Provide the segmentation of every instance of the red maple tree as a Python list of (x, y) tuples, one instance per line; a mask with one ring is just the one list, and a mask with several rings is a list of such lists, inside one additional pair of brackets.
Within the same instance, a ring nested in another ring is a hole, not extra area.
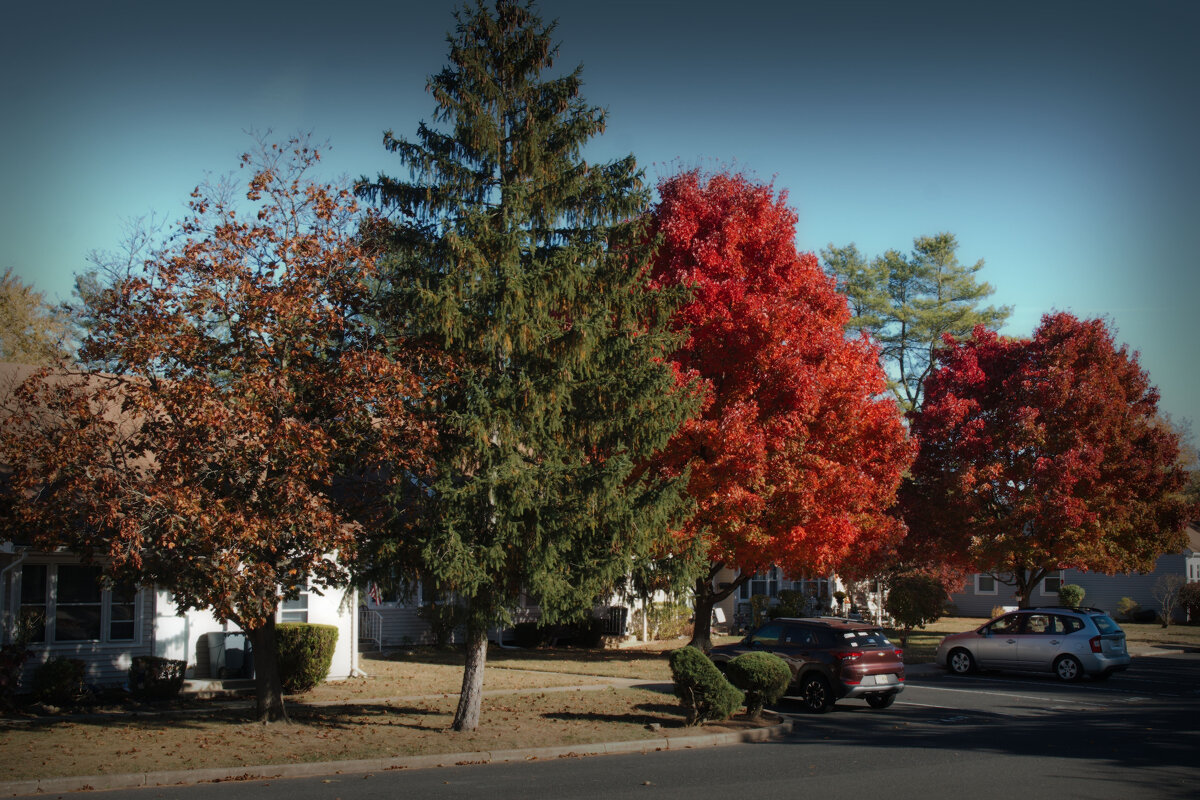
[(92, 299), (91, 330), (81, 356), (108, 367), (104, 373), (41, 372), (13, 391), (0, 444), (0, 459), (11, 465), (15, 524), (43, 549), (64, 545), (107, 566), (115, 578), (168, 587), (180, 609), (210, 609), (218, 619), (234, 621), (250, 635), (254, 648), (259, 718), (286, 719), (275, 655), (275, 621), (280, 602), (308, 585), (318, 591), (348, 582), (358, 539), (387, 513), (383, 497), (419, 459), (428, 434), (410, 405), (423, 391), (410, 364), (395, 358), (364, 314), (370, 309), (375, 272), (373, 259), (355, 238), (360, 218), (349, 192), (313, 182), (308, 176), (319, 155), (302, 141), (294, 140), (242, 157), (249, 176), (242, 202), (227, 183), (197, 187), (175, 241), (145, 260), (145, 271), (118, 281)]
[(1103, 320), (1080, 320), (1065, 312), (1046, 315), (1030, 339), (1004, 338), (980, 326), (965, 342), (948, 341), (938, 355), (938, 367), (925, 384), (926, 404), (912, 419), (912, 430), (921, 447), (903, 496), (911, 544), (970, 570), (990, 573), (1015, 588), (1022, 605), (1028, 605), (1031, 592), (1050, 571), (1066, 568), (1112, 573), (1150, 570), (1159, 555), (1183, 548), (1185, 521), (1196, 512), (1179, 493), (1187, 477), (1179, 461), (1179, 436), (1157, 413), (1158, 394), (1135, 354), (1116, 344)]
[[(676, 325), (690, 334), (673, 358), (682, 376), (700, 378), (708, 395), (700, 416), (685, 424), (672, 440), (664, 459), (676, 469), (691, 468), (689, 489), (698, 510), (679, 536), (706, 549), (708, 567), (695, 583), (695, 626), (692, 644), (709, 649), (711, 607), (772, 563), (792, 574), (823, 574), (843, 562), (855, 547), (901, 536), (903, 527), (889, 510), (912, 451), (895, 401), (885, 396), (886, 384), (875, 347), (865, 338), (848, 339), (842, 334), (850, 312), (812, 253), (799, 254), (794, 244), (796, 215), (786, 204), (786, 195), (739, 175), (717, 174), (705, 178), (694, 170), (662, 182), (652, 230), (661, 238), (651, 274), (658, 283), (690, 286), (694, 298), (676, 314)], [(733, 581), (716, 587), (713, 579), (727, 566), (741, 571)]]

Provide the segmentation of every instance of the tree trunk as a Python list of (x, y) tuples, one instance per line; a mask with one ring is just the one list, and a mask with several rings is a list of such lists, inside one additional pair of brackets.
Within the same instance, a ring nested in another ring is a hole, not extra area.
[(707, 653), (712, 649), (711, 631), (712, 611), (716, 604), (728, 597), (742, 585), (750, 580), (753, 573), (742, 574), (726, 587), (718, 590), (713, 588), (713, 579), (724, 568), (724, 564), (713, 564), (707, 574), (697, 578), (694, 590), (694, 610), (693, 635), (688, 645)]
[(276, 622), (272, 615), (262, 627), (246, 631), (252, 640), (255, 675), (256, 709), (256, 719), (264, 723), (281, 721), (285, 722), (289, 721), (284, 704), (276, 648)]
[(473, 621), (468, 624), (466, 635), (466, 657), (460, 698), (452, 726), (454, 731), (471, 731), (476, 729), (479, 723), (484, 671), (487, 654), (487, 628)]
[(708, 653), (712, 649), (711, 630), (712, 611), (716, 601), (715, 596), (711, 589), (711, 580), (705, 577), (699, 577), (696, 582), (694, 602), (694, 620), (693, 635), (687, 645), (700, 649), (703, 653)]

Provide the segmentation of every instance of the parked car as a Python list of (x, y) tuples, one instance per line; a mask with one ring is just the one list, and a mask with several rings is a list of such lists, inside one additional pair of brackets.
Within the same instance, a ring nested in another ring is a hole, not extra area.
[(966, 674), (982, 669), (1052, 672), (1065, 681), (1075, 681), (1087, 675), (1097, 679), (1105, 679), (1115, 672), (1127, 669), (1131, 662), (1123, 629), (1103, 611), (1093, 608), (1048, 607), (1021, 609), (997, 617), (975, 630), (946, 636), (938, 646), (936, 662), (955, 674)]
[(881, 709), (890, 706), (905, 686), (905, 674), (901, 650), (894, 646), (879, 627), (847, 619), (831, 617), (781, 618), (770, 621), (753, 631), (739, 643), (714, 647), (709, 656), (722, 672), (727, 663), (740, 654), (757, 650), (774, 653), (786, 661), (794, 676), (788, 694), (798, 696), (806, 710), (817, 713), (829, 711), (838, 699), (862, 697), (872, 708)]

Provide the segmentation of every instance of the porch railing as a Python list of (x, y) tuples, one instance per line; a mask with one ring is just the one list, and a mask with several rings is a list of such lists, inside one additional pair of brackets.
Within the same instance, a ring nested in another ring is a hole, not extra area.
[(359, 610), (359, 651), (366, 649), (364, 645), (374, 645), (374, 650), (382, 651), (382, 615), (375, 611), (363, 608)]

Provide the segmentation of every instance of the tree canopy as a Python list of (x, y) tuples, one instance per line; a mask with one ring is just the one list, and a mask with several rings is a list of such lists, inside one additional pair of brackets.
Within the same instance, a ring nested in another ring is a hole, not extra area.
[(10, 269), (6, 269), (0, 280), (0, 361), (37, 365), (51, 365), (70, 358), (72, 329), (66, 313), (46, 302), (43, 294), (26, 284)]
[(910, 256), (893, 249), (868, 261), (853, 243), (842, 248), (831, 245), (821, 252), (828, 272), (836, 279), (838, 290), (847, 296), (854, 316), (847, 327), (870, 334), (880, 345), (883, 362), (889, 373), (889, 386), (906, 411), (921, 407), (923, 384), (933, 365), (933, 353), (946, 333), (958, 338), (968, 336), (977, 325), (998, 330), (1010, 313), (1010, 307), (979, 306), (994, 290), (975, 276), (984, 268), (983, 259), (972, 265), (959, 263), (957, 255), (958, 243), (955, 235), (946, 232), (916, 238)]
[[(661, 182), (653, 229), (661, 239), (652, 274), (660, 284), (690, 288), (693, 299), (677, 312), (673, 324), (688, 337), (671, 357), (681, 374), (699, 377), (706, 395), (701, 415), (687, 422), (673, 439), (664, 459), (678, 471), (690, 467), (689, 489), (698, 510), (680, 532), (684, 541), (702, 541), (711, 567), (696, 581), (696, 626), (692, 643), (707, 650), (711, 606), (772, 563), (793, 574), (827, 573), (855, 550), (899, 537), (903, 527), (889, 513), (901, 475), (913, 455), (895, 401), (880, 396), (886, 387), (876, 348), (865, 337), (847, 338), (843, 332), (851, 314), (813, 254), (798, 254), (794, 243), (796, 215), (786, 204), (786, 195), (740, 175), (720, 174), (704, 177), (694, 170)], [(724, 566), (740, 570), (742, 576), (722, 589), (712, 582)]]
[(147, 260), (144, 272), (93, 296), (90, 331), (81, 358), (109, 365), (113, 372), (85, 375), (45, 374), (24, 383), (2, 439), (3, 459), (13, 465), (18, 517), (43, 548), (63, 545), (105, 564), (117, 578), (164, 586), (181, 609), (204, 608), (243, 627), (253, 638), (260, 718), (286, 718), (274, 656), (274, 625), (280, 602), (308, 585), (316, 591), (347, 583), (360, 530), (381, 524), (382, 494), (418, 461), (429, 433), (409, 407), (423, 389), (410, 365), (390, 356), (380, 335), (362, 316), (372, 303), (374, 260), (355, 243), (358, 212), (349, 191), (311, 182), (308, 174), (319, 155), (302, 140), (266, 145), (241, 160), (247, 175), (240, 201), (233, 181), (198, 186), (175, 236)]
[(1185, 523), (1196, 511), (1181, 494), (1186, 475), (1179, 461), (1179, 434), (1157, 416), (1158, 393), (1133, 352), (1115, 344), (1113, 334), (1102, 320), (1079, 320), (1068, 313), (1047, 314), (1030, 339), (1006, 339), (981, 326), (965, 342), (948, 338), (926, 383), (924, 407), (912, 417), (912, 430), (921, 445), (905, 494), (906, 518), (914, 544), (973, 571), (988, 572), (1015, 587), (1023, 605), (1048, 571), (1069, 568), (1113, 573), (1151, 570), (1158, 555), (1183, 548)]
[(692, 411), (695, 402), (664, 359), (678, 339), (666, 326), (680, 293), (650, 286), (646, 274), (647, 244), (637, 222), (649, 199), (633, 157), (591, 165), (580, 156), (583, 145), (604, 130), (605, 114), (581, 98), (581, 67), (557, 77), (544, 77), (558, 55), (552, 32), (525, 4), (500, 0), (492, 10), (481, 1), (457, 12), (448, 65), (427, 83), (436, 103), (434, 125), (420, 124), (414, 142), (385, 133), (384, 144), (410, 172), (410, 181), (383, 176), (360, 183), (360, 194), (376, 201), (389, 217), (390, 229), (378, 233), (391, 251), (384, 269), (390, 295), (382, 318), (392, 335), (445, 353), (447, 370), (435, 409), (439, 439), (423, 489), (400, 502), (410, 510), (402, 537), (415, 545), (380, 549), (459, 599), (466, 609), (467, 663), (454, 729), (472, 730), (478, 723), (488, 627), (503, 623), (524, 592), (539, 605), (543, 622), (572, 619), (585, 613), (659, 543), (688, 507), (680, 479), (647, 469), (646, 462)]

